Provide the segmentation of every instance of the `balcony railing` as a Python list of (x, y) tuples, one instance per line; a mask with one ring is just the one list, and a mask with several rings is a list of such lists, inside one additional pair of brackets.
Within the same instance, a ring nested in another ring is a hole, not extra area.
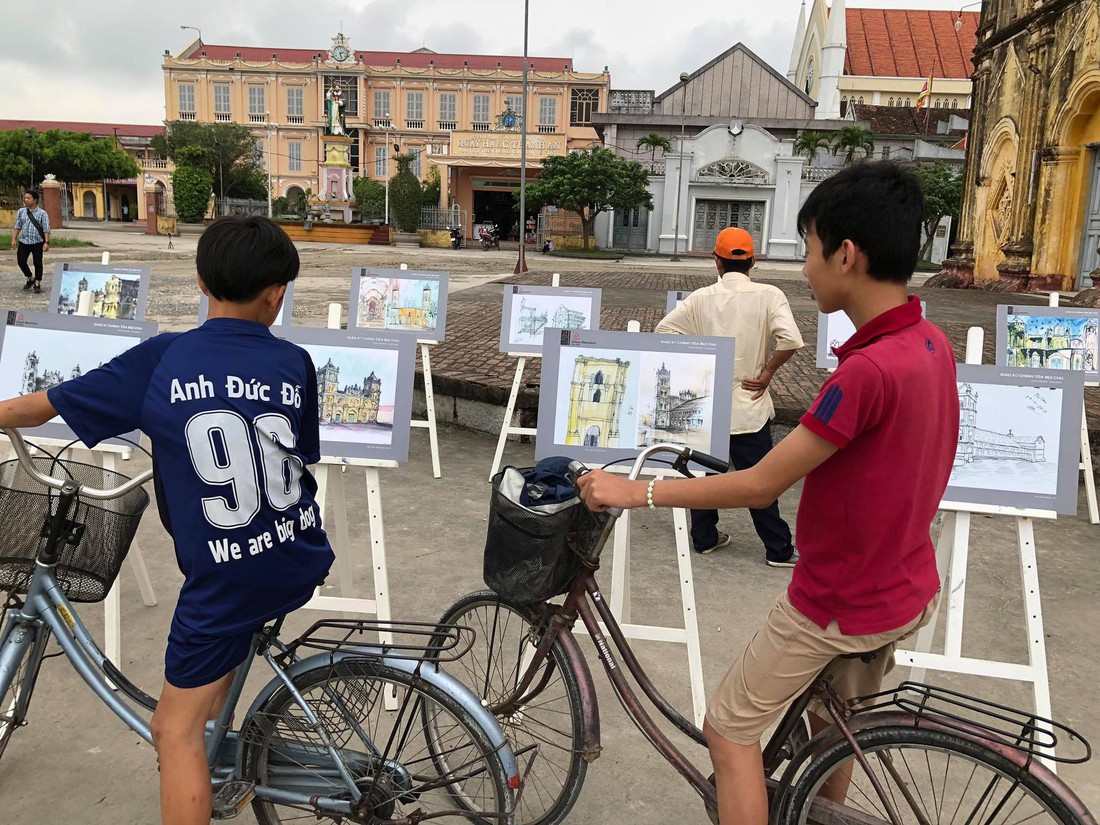
[(232, 122), (232, 117), (231, 113), (225, 112), (215, 112), (214, 118), (216, 122)]
[(424, 126), (424, 122), (423, 119), (406, 119), (405, 124), (405, 128), (409, 130), (423, 130)]
[(249, 123), (256, 124), (262, 124), (267, 122), (267, 118), (266, 114), (249, 114)]
[(537, 128), (539, 134), (551, 134), (556, 133), (557, 129), (556, 125), (544, 125), (540, 124)]
[(182, 110), (179, 114), (179, 119), (182, 121), (196, 121), (196, 112), (182, 112)]
[(489, 131), (490, 123), (483, 123), (475, 122), (471, 124), (472, 126), (472, 131), (483, 132)]
[(457, 122), (452, 120), (439, 120), (438, 123), (438, 127), (440, 131), (455, 131), (457, 127)]
[(373, 119), (373, 124), (375, 128), (386, 129), (391, 128), (391, 119), (387, 118), (377, 118), (377, 117)]
[(304, 115), (287, 115), (286, 118), (288, 124), (299, 125), (304, 124)]
[(167, 170), (169, 162), (164, 159), (146, 158), (141, 160), (141, 166), (143, 170)]
[(802, 168), (801, 179), (805, 181), (816, 182), (821, 182), (840, 171), (840, 167), (813, 167), (805, 166)]

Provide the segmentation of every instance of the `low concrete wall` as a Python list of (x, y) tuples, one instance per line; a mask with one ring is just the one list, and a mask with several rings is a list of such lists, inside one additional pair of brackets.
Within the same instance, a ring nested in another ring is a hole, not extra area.
[(15, 217), (18, 210), (16, 209), (0, 209), (0, 228), (12, 228), (14, 225)]
[(450, 248), (450, 232), (447, 230), (430, 230), (422, 229), (418, 230), (420, 237), (420, 246), (431, 248)]

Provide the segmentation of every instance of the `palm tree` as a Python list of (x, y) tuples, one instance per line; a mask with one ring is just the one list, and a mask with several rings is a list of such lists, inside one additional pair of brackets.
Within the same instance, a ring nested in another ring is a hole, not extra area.
[(843, 151), (846, 165), (851, 164), (855, 159), (857, 153), (862, 151), (866, 157), (870, 157), (875, 149), (871, 131), (865, 127), (857, 126), (847, 126), (839, 129), (832, 147), (832, 152), (835, 156)]
[(655, 132), (652, 132), (645, 135), (638, 140), (636, 145), (638, 149), (645, 149), (647, 148), (651, 150), (651, 168), (655, 166), (655, 153), (659, 148), (664, 153), (671, 151), (671, 143), (669, 139)]
[(830, 138), (826, 133), (810, 130), (804, 130), (799, 133), (794, 142), (793, 150), (795, 155), (805, 154), (812, 163), (818, 151), (830, 148)]

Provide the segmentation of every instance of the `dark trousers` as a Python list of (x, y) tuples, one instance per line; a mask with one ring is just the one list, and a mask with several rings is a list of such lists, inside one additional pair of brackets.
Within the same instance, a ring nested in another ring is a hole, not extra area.
[[(28, 280), (41, 281), (43, 276), (43, 249), (44, 243), (26, 244), (18, 242), (17, 258), (18, 266)], [(28, 265), (28, 260), (33, 256), (34, 268), (34, 275)]]
[[(780, 516), (778, 502), (773, 502), (768, 508), (749, 510), (756, 531), (765, 546), (767, 559), (774, 561), (787, 561), (793, 552), (792, 537), (789, 526)], [(743, 470), (753, 467), (769, 452), (773, 445), (769, 423), (755, 433), (735, 434), (730, 436), (729, 458), (732, 469)], [(691, 536), (695, 549), (704, 549), (715, 544), (718, 539), (717, 523), (719, 519), (717, 510), (693, 510), (689, 511), (691, 516)]]

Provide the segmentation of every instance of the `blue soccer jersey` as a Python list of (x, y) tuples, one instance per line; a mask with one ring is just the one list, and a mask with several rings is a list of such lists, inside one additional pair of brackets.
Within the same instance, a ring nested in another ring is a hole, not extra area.
[(175, 545), (178, 564), (185, 577), (174, 621), (185, 631), (215, 637), (243, 632), (303, 605), (327, 573), (333, 559), (315, 499), (317, 484), (305, 466), (320, 460), (316, 371), (307, 352), (273, 336), (265, 325), (240, 319), (214, 318), (195, 330), (179, 334), (162, 334), (132, 348), (104, 366), (49, 390), (49, 400), (87, 447), (138, 427), (152, 439), (159, 503)]

